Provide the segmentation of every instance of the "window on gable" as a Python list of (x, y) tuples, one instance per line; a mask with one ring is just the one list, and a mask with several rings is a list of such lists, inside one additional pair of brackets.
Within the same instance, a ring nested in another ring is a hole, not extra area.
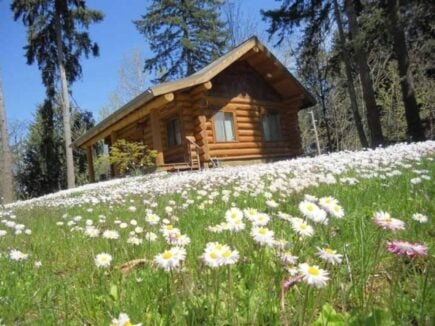
[(281, 134), (280, 117), (279, 113), (275, 112), (270, 112), (266, 114), (265, 114), (262, 119), (262, 123), (264, 139), (266, 141), (274, 141), (281, 140), (282, 138)]
[(228, 142), (235, 141), (234, 122), (234, 116), (232, 112), (222, 112), (218, 111), (214, 116), (215, 139), (218, 142)]
[(182, 144), (181, 139), (181, 134), (180, 123), (178, 118), (174, 118), (176, 119), (172, 119), (167, 122), (167, 138), (168, 146), (174, 146)]

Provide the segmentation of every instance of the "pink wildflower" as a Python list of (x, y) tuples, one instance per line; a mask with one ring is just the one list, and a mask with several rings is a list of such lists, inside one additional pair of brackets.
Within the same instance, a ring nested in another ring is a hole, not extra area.
[(394, 241), (389, 241), (386, 243), (386, 247), (388, 251), (394, 254), (401, 256), (413, 257), (422, 256), (427, 256), (427, 253), (428, 247), (424, 245), (417, 243), (411, 243), (406, 241), (398, 240), (392, 240)]
[(401, 220), (394, 218), (391, 217), (389, 213), (381, 211), (375, 213), (373, 219), (374, 223), (384, 229), (389, 230), (395, 231), (396, 230), (401, 230), (405, 229), (405, 223)]

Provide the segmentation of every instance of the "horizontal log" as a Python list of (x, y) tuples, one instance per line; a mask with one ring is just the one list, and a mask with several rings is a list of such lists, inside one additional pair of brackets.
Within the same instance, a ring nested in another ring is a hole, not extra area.
[(290, 144), (287, 142), (282, 141), (279, 141), (275, 142), (231, 142), (219, 143), (209, 144), (210, 148), (210, 150), (233, 149), (237, 149), (262, 148), (276, 148), (289, 149)]
[(241, 122), (239, 123), (237, 123), (237, 128), (239, 131), (244, 130), (257, 130), (261, 127), (259, 123)]
[(237, 123), (260, 123), (261, 121), (260, 117), (255, 115), (242, 116), (238, 115), (237, 116)]
[(279, 108), (288, 109), (289, 105), (285, 103), (281, 102), (265, 101), (258, 100), (250, 98), (242, 97), (235, 97), (230, 99), (228, 98), (219, 97), (207, 96), (207, 100), (212, 104), (218, 104), (216, 105), (223, 104), (221, 105), (235, 104), (247, 106), (251, 106), (255, 105), (268, 107), (271, 108)]
[(215, 150), (211, 150), (209, 154), (213, 157), (225, 157), (236, 156), (251, 155), (274, 154), (278, 154), (287, 155), (292, 152), (288, 149), (283, 150), (282, 148), (250, 148), (246, 149), (235, 149)]
[(262, 136), (262, 132), (259, 130), (239, 130), (238, 132), (239, 136)]

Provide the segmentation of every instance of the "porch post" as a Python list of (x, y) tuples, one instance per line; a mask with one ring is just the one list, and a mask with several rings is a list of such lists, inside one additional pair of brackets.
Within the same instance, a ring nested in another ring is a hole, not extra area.
[[(110, 135), (110, 139), (109, 152), (110, 154), (111, 147), (116, 143), (117, 139), (117, 137), (116, 132), (112, 132)], [(119, 171), (114, 164), (112, 164), (110, 165), (111, 173), (111, 177), (118, 177), (119, 175)]]
[(95, 174), (93, 162), (93, 154), (92, 145), (91, 145), (87, 147), (86, 146), (86, 151), (88, 170), (88, 174), (89, 182), (95, 182)]
[(158, 167), (164, 164), (164, 159), (162, 143), (161, 137), (160, 118), (159, 111), (157, 110), (153, 110), (150, 115), (150, 119), (152, 134), (153, 149), (157, 151), (156, 162), (156, 166)]

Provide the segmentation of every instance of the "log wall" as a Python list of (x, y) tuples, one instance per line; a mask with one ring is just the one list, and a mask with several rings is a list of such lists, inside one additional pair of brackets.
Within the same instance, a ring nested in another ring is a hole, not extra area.
[[(209, 97), (208, 101), (210, 109), (205, 110), (206, 121), (205, 123), (207, 140), (209, 147), (210, 157), (222, 160), (241, 159), (245, 157), (251, 159), (257, 158), (278, 157), (290, 157), (300, 155), (302, 152), (301, 141), (298, 126), (298, 105), (292, 105), (287, 106), (280, 103), (259, 103), (254, 100), (246, 101), (246, 98), (234, 98), (230, 100), (224, 101), (220, 98)], [(217, 111), (232, 112), (234, 120), (234, 130), (236, 141), (232, 142), (216, 142), (213, 116)], [(277, 112), (280, 116), (281, 138), (276, 141), (265, 141), (262, 126), (262, 116), (268, 112)]]

